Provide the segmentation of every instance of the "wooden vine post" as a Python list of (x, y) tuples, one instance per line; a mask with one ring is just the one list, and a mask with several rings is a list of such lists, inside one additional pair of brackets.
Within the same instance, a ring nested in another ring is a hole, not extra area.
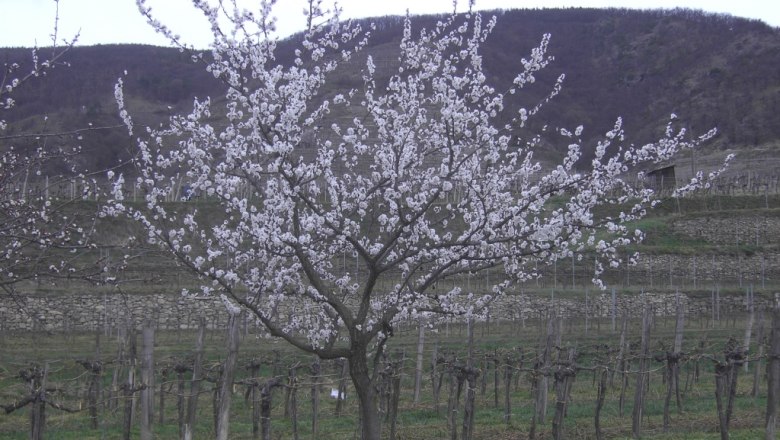
[(180, 440), (184, 438), (184, 431), (186, 410), (185, 401), (185, 375), (187, 372), (192, 370), (191, 366), (181, 360), (174, 363), (173, 370), (176, 374), (177, 394), (176, 392), (177, 400), (176, 404), (177, 412), (177, 420), (179, 436)]
[(101, 387), (103, 367), (103, 363), (98, 359), (92, 361), (86, 360), (75, 361), (84, 368), (88, 374), (88, 385), (86, 393), (88, 412), (89, 410), (90, 424), (92, 429), (97, 429), (99, 420), (98, 408), (98, 404), (101, 392)]
[(134, 418), (135, 398), (135, 393), (141, 390), (142, 386), (136, 386), (136, 365), (137, 341), (135, 328), (129, 324), (127, 332), (128, 347), (127, 360), (127, 379), (122, 387), (124, 402), (123, 431), (123, 440), (130, 440), (131, 430)]
[(225, 360), (221, 377), (218, 395), (218, 402), (216, 424), (216, 440), (229, 440), (229, 419), (233, 384), (238, 358), (238, 352), (240, 336), (239, 325), (239, 319), (240, 313), (230, 313), (229, 316), (227, 338), (227, 355)]
[(289, 408), (289, 415), (291, 422), (293, 436), (293, 440), (299, 440), (298, 421), (297, 394), (298, 385), (297, 370), (300, 366), (300, 362), (297, 362), (289, 368), (287, 389), (286, 398), (288, 401), (285, 408)]
[(641, 437), (641, 425), (644, 409), (647, 374), (647, 362), (649, 354), (649, 338), (651, 319), (651, 311), (649, 307), (645, 306), (642, 321), (642, 327), (641, 342), (635, 390), (634, 405), (632, 413), (632, 436), (637, 439)]
[(425, 323), (421, 318), (418, 323), (418, 336), (415, 371), (414, 394), (414, 403), (418, 404), (420, 400), (423, 372), (424, 349), (425, 331)]
[(743, 366), (746, 352), (742, 346), (741, 348), (733, 338), (728, 342), (724, 352), (725, 356), (725, 360), (721, 361), (713, 359), (715, 363), (715, 389), (720, 435), (722, 440), (728, 440), (729, 436), (729, 427), (733, 411), (733, 407), (736, 396), (739, 369)]
[(431, 359), (431, 384), (434, 408), (437, 415), (440, 411), (440, 392), (443, 379), (443, 370), (438, 367), (444, 362), (443, 357), (440, 357), (438, 351), (438, 341), (434, 344)]
[(504, 359), (504, 411), (503, 418), (505, 423), (509, 424), (511, 420), (511, 392), (512, 378), (514, 371), (514, 359), (511, 354), (507, 354)]
[(319, 421), (320, 391), (320, 383), (319, 383), (321, 371), (321, 365), (319, 359), (315, 359), (310, 368), (312, 381), (311, 390), (312, 414), (312, 434), (313, 438), (317, 438), (319, 431)]
[(257, 440), (260, 436), (260, 424), (261, 412), (259, 394), (259, 382), (258, 377), (261, 364), (258, 360), (253, 358), (247, 363), (246, 367), (249, 371), (250, 377), (243, 382), (248, 386), (245, 396), (245, 401), (251, 402), (252, 414), (252, 438)]
[(200, 386), (203, 379), (203, 349), (205, 341), (205, 337), (206, 323), (205, 318), (201, 318), (196, 339), (195, 353), (193, 362), (191, 384), (187, 405), (187, 415), (182, 434), (183, 440), (192, 440), (194, 437), (194, 430), (197, 414), (197, 407), (200, 391)]
[(337, 394), (335, 410), (335, 416), (340, 417), (342, 413), (344, 404), (346, 397), (347, 384), (349, 373), (349, 364), (346, 359), (339, 359), (337, 363), (340, 368), (340, 374), (338, 383), (337, 388)]
[(608, 371), (606, 368), (602, 368), (599, 374), (598, 388), (596, 404), (594, 415), (594, 425), (597, 440), (603, 440), (604, 438), (600, 422), (600, 417), (604, 404), (607, 388)]
[(42, 369), (37, 363), (26, 369), (21, 370), (17, 377), (27, 384), (29, 394), (23, 398), (11, 404), (0, 406), (7, 415), (17, 410), (30, 405), (30, 440), (42, 440), (46, 437), (44, 435), (46, 420), (46, 405), (65, 412), (77, 412), (77, 410), (71, 409), (55, 402), (48, 398), (49, 393), (57, 390), (47, 387), (47, 383), (49, 367), (47, 362)]
[(467, 385), (466, 394), (464, 405), (464, 409), (462, 431), (462, 440), (470, 440), (473, 438), (474, 428), (474, 421), (476, 409), (475, 405), (477, 380), (480, 374), (479, 370), (471, 366), (467, 366), (460, 371), (460, 373), (464, 378), (463, 382)]
[(576, 363), (577, 351), (573, 348), (568, 349), (568, 359), (559, 361), (554, 374), (556, 397), (555, 413), (552, 424), (553, 436), (554, 440), (560, 440), (564, 439), (563, 423), (573, 383), (577, 373), (577, 367)]
[(261, 405), (261, 416), (262, 440), (271, 440), (271, 420), (272, 398), (272, 392), (274, 388), (282, 385), (282, 379), (279, 377), (275, 377), (266, 381), (260, 391)]
[(678, 414), (682, 412), (682, 403), (679, 382), (679, 374), (680, 362), (684, 355), (682, 351), (682, 346), (684, 322), (684, 311), (678, 295), (674, 346), (671, 351), (667, 351), (663, 357), (656, 360), (665, 362), (665, 379), (667, 386), (667, 391), (664, 402), (663, 417), (663, 428), (664, 432), (668, 432), (671, 424), (670, 407), (672, 395), (676, 396), (676, 405)]
[(757, 346), (756, 360), (755, 362), (753, 374), (753, 386), (751, 392), (751, 397), (757, 398), (759, 393), (760, 384), (762, 377), (761, 372), (763, 371), (762, 366), (762, 361), (764, 357), (765, 341), (766, 336), (764, 311), (761, 309), (758, 313), (758, 325), (756, 338)]
[(772, 318), (770, 338), (770, 344), (767, 369), (767, 377), (768, 383), (767, 400), (765, 424), (765, 440), (775, 440), (777, 431), (779, 403), (780, 403), (780, 308), (774, 307), (772, 314)]
[(142, 388), (140, 397), (141, 403), (141, 440), (152, 440), (153, 405), (154, 391), (154, 362), (153, 358), (154, 344), (154, 329), (147, 320), (142, 331), (143, 350), (142, 354), (141, 379)]

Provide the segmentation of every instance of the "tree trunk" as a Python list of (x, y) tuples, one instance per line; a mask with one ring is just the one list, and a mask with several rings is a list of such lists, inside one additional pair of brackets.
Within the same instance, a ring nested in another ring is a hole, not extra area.
[(376, 390), (372, 381), (367, 361), (365, 349), (355, 349), (349, 359), (349, 371), (359, 402), (359, 410), (361, 433), (360, 437), (364, 440), (380, 440), (381, 433)]

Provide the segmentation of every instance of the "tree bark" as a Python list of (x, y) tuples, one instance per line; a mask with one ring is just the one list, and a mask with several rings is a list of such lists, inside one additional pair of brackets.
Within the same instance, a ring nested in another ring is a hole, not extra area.
[(380, 440), (381, 433), (376, 390), (372, 383), (371, 372), (369, 371), (366, 350), (359, 347), (352, 350), (352, 355), (348, 358), (349, 364), (349, 371), (359, 402), (359, 411), (361, 431), (361, 438), (364, 440)]

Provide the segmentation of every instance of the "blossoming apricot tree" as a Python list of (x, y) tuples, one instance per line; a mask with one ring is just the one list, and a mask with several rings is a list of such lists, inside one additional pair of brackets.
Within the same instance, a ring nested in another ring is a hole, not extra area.
[[(587, 250), (597, 255), (596, 284), (604, 265), (621, 265), (618, 249), (642, 238), (626, 224), (643, 216), (656, 199), (652, 189), (633, 186), (629, 170), (640, 164), (664, 160), (713, 136), (713, 132), (691, 140), (670, 126), (662, 140), (639, 147), (624, 146), (620, 119), (597, 146), (593, 160), (581, 166), (580, 128), (558, 131), (569, 147), (561, 163), (549, 170), (532, 157), (540, 137), (528, 132), (527, 120), (536, 116), (539, 107), (519, 108), (515, 98), (552, 59), (546, 54), (548, 34), (523, 62), (523, 69), (503, 91), (487, 83), (479, 48), (490, 35), (497, 19), (486, 21), (477, 13), (453, 15), (415, 36), (407, 16), (398, 53), (398, 65), (388, 80), (379, 80), (371, 55), (364, 54), (370, 30), (339, 21), (338, 12), (325, 17), (319, 2), (311, 0), (307, 11), (308, 27), (291, 63), (278, 63), (270, 1), (261, 1), (259, 14), (245, 11), (194, 1), (211, 23), (214, 39), (207, 69), (225, 83), (227, 91), (218, 111), (211, 99), (197, 100), (190, 115), (172, 117), (169, 125), (138, 138), (137, 182), (148, 190), (143, 208), (123, 201), (124, 176), (114, 176), (114, 201), (106, 213), (128, 215), (145, 225), (150, 241), (159, 244), (205, 281), (201, 291), (190, 295), (220, 295), (229, 307), (249, 310), (270, 334), (322, 359), (346, 358), (360, 403), (363, 438), (376, 439), (380, 436), (375, 379), (379, 362), (396, 321), (425, 314), (473, 315), (514, 283), (537, 276), (534, 267)], [(197, 205), (163, 203), (182, 179), (225, 215), (219, 218), (198, 212)], [(466, 292), (457, 282), (467, 275), (499, 267), (504, 273), (487, 292)], [(329, 80), (363, 56), (362, 88), (334, 91)], [(178, 43), (173, 32), (153, 19), (143, 0), (138, 5), (156, 29)], [(598, 217), (593, 210), (608, 203), (623, 210), (617, 217)], [(132, 120), (123, 105), (121, 81), (116, 91), (121, 113), (132, 133)], [(346, 254), (355, 259), (355, 271), (338, 266)], [(563, 77), (551, 87), (550, 98), (559, 91)], [(443, 280), (456, 280), (454, 287), (442, 289)]]

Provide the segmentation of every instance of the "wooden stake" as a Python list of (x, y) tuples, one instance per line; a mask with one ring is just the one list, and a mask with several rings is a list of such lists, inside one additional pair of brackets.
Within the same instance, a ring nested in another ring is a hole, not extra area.
[(239, 343), (240, 338), (239, 313), (231, 313), (228, 320), (227, 349), (227, 355), (224, 364), (220, 382), (219, 399), (218, 397), (216, 440), (229, 440), (229, 418), (232, 395), (233, 381), (237, 364)]

